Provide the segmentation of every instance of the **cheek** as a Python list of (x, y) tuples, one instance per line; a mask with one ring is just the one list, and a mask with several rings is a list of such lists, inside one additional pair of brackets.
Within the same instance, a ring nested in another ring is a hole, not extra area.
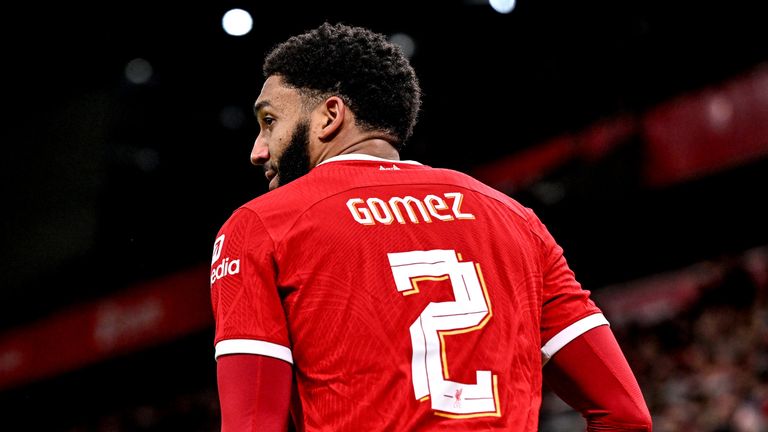
[(281, 133), (273, 133), (269, 142), (269, 148), (272, 158), (279, 159), (290, 142), (290, 134)]

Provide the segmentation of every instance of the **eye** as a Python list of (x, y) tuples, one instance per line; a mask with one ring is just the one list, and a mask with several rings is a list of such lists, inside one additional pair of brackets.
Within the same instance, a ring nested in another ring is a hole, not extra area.
[(271, 128), (271, 127), (276, 120), (274, 117), (268, 115), (264, 115), (259, 118), (259, 125), (261, 129)]

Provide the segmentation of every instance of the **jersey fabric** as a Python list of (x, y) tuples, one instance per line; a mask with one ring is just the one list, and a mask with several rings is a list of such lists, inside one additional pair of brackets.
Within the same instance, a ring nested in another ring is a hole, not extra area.
[(391, 161), (363, 155), (342, 155), (325, 161), (300, 178), (252, 200), (235, 211), (216, 236), (211, 271), (211, 294), (215, 322), (215, 356), (246, 353), (274, 357), (294, 364), (296, 392), (291, 411), (297, 431), (349, 431), (480, 430), (537, 431), (541, 396), (543, 363), (566, 344), (589, 329), (609, 323), (569, 269), (562, 250), (534, 213), (513, 199), (458, 171), (434, 168), (411, 161)]

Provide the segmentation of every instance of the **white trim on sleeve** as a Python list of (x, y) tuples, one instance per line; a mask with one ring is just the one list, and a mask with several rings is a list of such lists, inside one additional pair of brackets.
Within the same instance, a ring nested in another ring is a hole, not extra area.
[(218, 342), (215, 347), (215, 357), (217, 360), (219, 356), (230, 354), (254, 354), (267, 356), (283, 360), (293, 365), (292, 351), (287, 347), (281, 345), (259, 340), (245, 339), (226, 339)]
[(597, 313), (586, 317), (568, 326), (553, 337), (541, 348), (542, 358), (542, 367), (556, 353), (567, 344), (579, 336), (591, 329), (603, 325), (610, 325), (605, 316), (601, 313)]

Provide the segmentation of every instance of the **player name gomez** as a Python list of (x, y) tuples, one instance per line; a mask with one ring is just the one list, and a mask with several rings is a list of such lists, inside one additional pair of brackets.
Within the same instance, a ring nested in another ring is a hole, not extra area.
[(462, 219), (476, 219), (473, 214), (462, 211), (463, 194), (458, 192), (447, 192), (441, 196), (430, 194), (420, 199), (410, 196), (399, 197), (395, 196), (386, 200), (376, 197), (364, 199), (355, 197), (348, 200), (346, 204), (353, 218), (359, 223), (365, 225), (390, 224), (396, 221), (401, 224), (426, 222), (431, 223), (435, 219), (441, 221), (452, 221)]

